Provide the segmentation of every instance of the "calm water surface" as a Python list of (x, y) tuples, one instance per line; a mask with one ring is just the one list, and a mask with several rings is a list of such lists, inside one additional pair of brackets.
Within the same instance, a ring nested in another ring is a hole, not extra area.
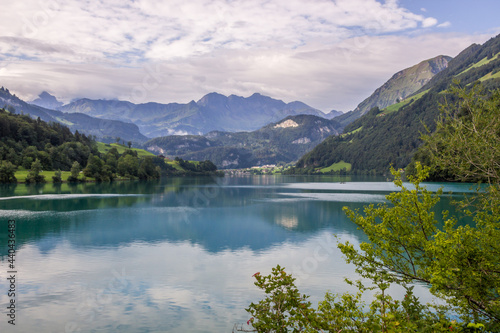
[[(317, 304), (327, 290), (340, 293), (351, 290), (342, 280), (346, 277), (355, 278), (354, 268), (346, 264), (336, 246), (335, 234), (341, 240), (358, 244), (366, 238), (345, 216), (341, 207), (361, 208), (368, 203), (383, 202), (385, 195), (396, 189), (393, 184), (382, 179), (368, 178), (254, 176), (250, 177), (200, 178), (171, 178), (156, 182), (122, 182), (110, 184), (95, 184), (28, 187), (24, 185), (0, 187), (0, 332), (23, 332), (231, 332), (233, 324), (246, 322), (250, 318), (244, 309), (252, 302), (260, 300), (264, 295), (254, 286), (252, 275), (258, 271), (267, 274), (278, 263), (295, 275), (300, 292), (311, 295), (312, 304)], [(16, 327), (7, 324), (8, 288), (7, 223), (9, 219), (16, 219)], [(445, 191), (468, 192), (469, 184), (445, 184)], [(444, 197), (437, 209), (449, 209), (449, 197)], [(424, 300), (430, 300), (425, 288), (419, 287), (418, 292)], [(444, 184), (429, 184), (428, 188), (434, 190)], [(394, 290), (396, 297), (401, 290)]]

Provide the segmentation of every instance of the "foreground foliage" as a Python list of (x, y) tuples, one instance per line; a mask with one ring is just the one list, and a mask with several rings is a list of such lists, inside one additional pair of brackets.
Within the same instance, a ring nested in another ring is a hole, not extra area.
[[(346, 281), (358, 288), (357, 294), (338, 294), (326, 293), (324, 300), (314, 310), (306, 295), (301, 295), (295, 286), (293, 278), (278, 265), (268, 277), (255, 273), (256, 285), (266, 293), (266, 297), (258, 303), (252, 303), (247, 310), (252, 316), (248, 323), (250, 329), (240, 328), (240, 330), (263, 332), (315, 332), (319, 331), (338, 332), (445, 332), (496, 331), (500, 330), (499, 309), (500, 268), (498, 246), (498, 218), (500, 211), (477, 212), (477, 226), (457, 225), (457, 219), (444, 213), (444, 226), (440, 226), (433, 210), (441, 193), (431, 193), (419, 184), (428, 174), (428, 169), (417, 164), (417, 177), (411, 178), (412, 189), (403, 184), (400, 173), (393, 170), (396, 185), (402, 190), (386, 196), (391, 204), (369, 205), (362, 213), (344, 208), (347, 215), (367, 234), (369, 241), (360, 245), (359, 249), (348, 242), (338, 245), (348, 262), (355, 263), (358, 274), (372, 282), (368, 287), (359, 282)], [(416, 282), (426, 283), (434, 295), (446, 302), (446, 306), (424, 305), (414, 296), (411, 284)], [(405, 297), (401, 300), (393, 299), (386, 291), (393, 283), (406, 289)], [(362, 301), (362, 296), (368, 289), (378, 291), (369, 305)]]
[[(500, 133), (499, 129), (500, 95), (498, 91), (486, 96), (475, 88), (471, 90), (455, 87), (451, 90), (455, 99), (442, 107), (442, 116), (438, 121), (436, 133), (424, 138), (430, 152), (423, 161), (441, 174), (456, 180), (485, 181), (474, 196), (457, 203), (464, 216), (452, 216), (446, 211), (437, 214), (435, 207), (442, 192), (430, 193), (421, 184), (429, 175), (431, 169), (418, 161), (413, 164), (408, 187), (403, 182), (401, 172), (392, 169), (395, 183), (401, 190), (387, 196), (388, 203), (368, 206), (361, 212), (344, 208), (345, 213), (370, 239), (357, 247), (348, 242), (338, 245), (348, 262), (355, 264), (357, 272), (372, 284), (368, 287), (356, 281), (358, 293), (337, 295), (328, 293), (315, 310), (294, 286), (293, 279), (278, 266), (271, 275), (263, 278), (258, 273), (256, 285), (265, 291), (267, 297), (258, 304), (251, 304), (247, 310), (253, 316), (250, 322), (256, 332), (314, 332), (318, 331), (339, 332), (500, 332), (500, 176), (499, 167)], [(411, 285), (417, 282), (426, 284), (433, 295), (444, 302), (444, 306), (423, 304), (413, 295)], [(407, 290), (403, 300), (394, 300), (387, 292), (389, 285), (399, 285)], [(379, 291), (371, 303), (365, 304), (360, 298), (367, 289)], [(271, 324), (272, 317), (279, 325)]]
[[(415, 160), (431, 167), (431, 178), (455, 181), (478, 182), (485, 182), (491, 185), (500, 183), (500, 90), (486, 91), (479, 85), (474, 86), (470, 89), (462, 88), (457, 84), (450, 88), (453, 98), (446, 101), (441, 107), (441, 115), (437, 122), (437, 130), (431, 135), (427, 135), (423, 137), (425, 143), (416, 154)], [(409, 168), (409, 173), (413, 172), (413, 163)]]

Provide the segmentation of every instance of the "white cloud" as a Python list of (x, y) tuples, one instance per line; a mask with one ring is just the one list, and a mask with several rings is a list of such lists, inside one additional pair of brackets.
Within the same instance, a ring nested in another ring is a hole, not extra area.
[(469, 44), (483, 39), (477, 36), (456, 36), (431, 34), (425, 29), (439, 24), (436, 19), (413, 13), (400, 6), (398, 0), (388, 0), (383, 3), (373, 0), (314, 0), (305, 2), (301, 0), (261, 0), (251, 1), (171, 0), (167, 1), (139, 0), (133, 2), (109, 1), (51, 0), (43, 5), (37, 0), (6, 3), (0, 16), (4, 29), (0, 34), (0, 83), (22, 97), (30, 100), (43, 90), (49, 90), (67, 101), (76, 97), (131, 99), (135, 102), (188, 102), (212, 91), (247, 96), (257, 91), (286, 101), (299, 100), (326, 111), (334, 108), (344, 110), (352, 109), (395, 72), (425, 59), (441, 54), (454, 55)]
[(442, 23), (436, 26), (439, 28), (446, 28), (451, 26), (451, 22), (447, 21)]
[[(188, 1), (182, 0), (171, 0), (165, 3), (152, 0), (139, 0), (129, 4), (117, 1), (88, 1), (84, 3), (77, 0), (64, 1), (54, 0), (43, 6), (36, 0), (29, 0), (8, 5), (0, 16), (9, 36), (33, 40), (60, 47), (71, 47), (76, 54), (98, 54), (103, 57), (129, 61), (140, 61), (143, 57), (161, 60), (204, 54), (219, 49), (244, 49), (267, 48), (278, 45), (286, 49), (300, 47), (312, 40), (317, 40), (324, 44), (330, 44), (365, 33), (375, 34), (416, 28), (419, 22), (425, 27), (430, 25), (430, 19), (410, 12), (398, 6), (396, 1), (388, 1), (384, 4), (373, 0), (316, 0), (305, 3), (300, 0), (213, 1), (205, 0)], [(44, 61), (43, 54), (28, 51), (28, 55)], [(61, 56), (60, 60), (80, 61)]]
[(436, 25), (438, 22), (435, 18), (429, 17), (430, 18), (425, 18), (422, 22), (422, 27), (424, 28), (428, 28)]
[[(41, 63), (34, 61), (18, 61), (5, 65), (1, 83), (20, 96), (31, 99), (44, 89), (55, 92), (58, 97), (66, 97), (66, 101), (75, 97), (127, 99), (137, 103), (150, 101), (163, 102), (187, 102), (201, 98), (204, 94), (215, 91), (228, 95), (233, 94), (245, 96), (258, 92), (287, 101), (299, 100), (326, 111), (333, 109), (348, 110), (353, 108), (399, 70), (440, 54), (455, 55), (473, 42), (478, 42), (478, 38), (446, 34), (428, 34), (415, 37), (392, 36), (353, 38), (323, 49), (283, 50), (278, 48), (263, 50), (218, 50), (211, 53), (188, 58), (180, 58), (154, 63), (147, 66), (126, 68), (102, 63), (71, 64), (51, 63)], [(479, 42), (487, 40), (485, 35)]]

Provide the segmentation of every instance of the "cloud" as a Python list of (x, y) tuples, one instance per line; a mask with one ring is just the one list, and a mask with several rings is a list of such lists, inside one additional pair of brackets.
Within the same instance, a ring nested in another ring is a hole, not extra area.
[(422, 22), (422, 27), (424, 28), (428, 28), (433, 26), (437, 24), (438, 22), (435, 18), (429, 17), (430, 18), (425, 18)]
[(480, 36), (434, 34), (427, 28), (446, 26), (447, 22), (439, 24), (435, 18), (413, 13), (399, 5), (397, 0), (381, 2), (373, 0), (310, 0), (257, 0), (253, 1), (171, 0), (167, 1), (141, 0), (126, 2), (115, 0), (106, 1), (52, 0), (42, 4), (36, 0), (6, 3), (0, 17), (5, 28), (0, 34), (0, 62), (1, 84), (28, 100), (34, 98), (43, 90), (50, 90), (65, 101), (78, 97), (127, 99), (136, 102), (188, 102), (212, 91), (245, 96), (258, 92), (287, 101), (300, 100), (326, 111), (334, 108), (346, 111), (353, 108), (395, 72), (438, 54), (454, 55), (472, 43), (487, 39)]
[[(384, 4), (373, 0), (316, 0), (305, 3), (300, 0), (250, 1), (171, 0), (165, 3), (152, 0), (139, 0), (131, 3), (116, 1), (89, 1), (84, 4), (78, 0), (60, 1), (52, 0), (43, 6), (36, 0), (28, 0), (21, 3), (7, 5), (0, 17), (10, 36), (34, 40), (38, 39), (49, 45), (64, 45), (79, 54), (94, 54), (127, 62), (135, 62), (147, 59), (163, 60), (200, 55), (219, 49), (244, 49), (267, 48), (279, 45), (283, 48), (290, 49), (300, 47), (312, 40), (317, 40), (324, 44), (330, 44), (362, 34), (373, 34), (393, 32), (417, 28), (419, 21), (425, 27), (436, 24), (436, 20), (414, 14), (399, 6), (396, 1), (388, 1)], [(44, 60), (43, 55), (35, 52), (37, 59)]]
[[(138, 103), (151, 101), (187, 103), (200, 98), (207, 93), (215, 91), (227, 95), (234, 94), (247, 97), (256, 92), (289, 102), (300, 100), (314, 107), (327, 111), (334, 109), (346, 111), (352, 109), (396, 72), (439, 54), (455, 55), (473, 42), (478, 42), (478, 38), (449, 34), (427, 34), (418, 36), (379, 36), (351, 38), (337, 44), (321, 49), (315, 47), (284, 51), (278, 48), (259, 50), (222, 49), (195, 57), (174, 59), (149, 63), (141, 67), (119, 67), (104, 63), (67, 64), (55, 63), (42, 63), (35, 61), (22, 61), (6, 64), (2, 73), (2, 84), (17, 94), (29, 100), (36, 97), (42, 89), (55, 92), (66, 101), (76, 97), (103, 98), (117, 98)], [(486, 40), (488, 36), (484, 36), (481, 41)]]
[(447, 21), (442, 23), (436, 26), (439, 28), (446, 28), (451, 26), (451, 22)]

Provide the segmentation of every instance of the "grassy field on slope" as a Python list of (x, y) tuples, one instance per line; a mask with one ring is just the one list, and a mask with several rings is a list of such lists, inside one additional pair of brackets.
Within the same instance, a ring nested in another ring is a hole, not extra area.
[(500, 55), (500, 53), (497, 53), (497, 54), (489, 59), (486, 57), (485, 57), (480, 61), (467, 68), (460, 73), (455, 76), (459, 76), (465, 73), (474, 68), (477, 68), (487, 64), (494, 60), (496, 60)]
[[(101, 142), (97, 142), (99, 152), (105, 154), (111, 149), (114, 147), (117, 149), (119, 154), (123, 154), (125, 151), (129, 149), (128, 146), (127, 146), (120, 144), (115, 143), (107, 144)], [(154, 154), (143, 149), (133, 148), (131, 148), (131, 150), (136, 151), (139, 157), (151, 156), (155, 156)]]
[(415, 101), (419, 99), (430, 90), (426, 90), (416, 95), (414, 95), (398, 103), (393, 104), (389, 106), (382, 110), (383, 112), (380, 114), (389, 114), (393, 112), (399, 111), (400, 108)]
[(327, 173), (333, 171), (339, 171), (345, 168), (347, 172), (351, 170), (351, 164), (343, 161), (341, 161), (331, 165), (328, 167), (320, 169), (318, 171), (323, 173)]

